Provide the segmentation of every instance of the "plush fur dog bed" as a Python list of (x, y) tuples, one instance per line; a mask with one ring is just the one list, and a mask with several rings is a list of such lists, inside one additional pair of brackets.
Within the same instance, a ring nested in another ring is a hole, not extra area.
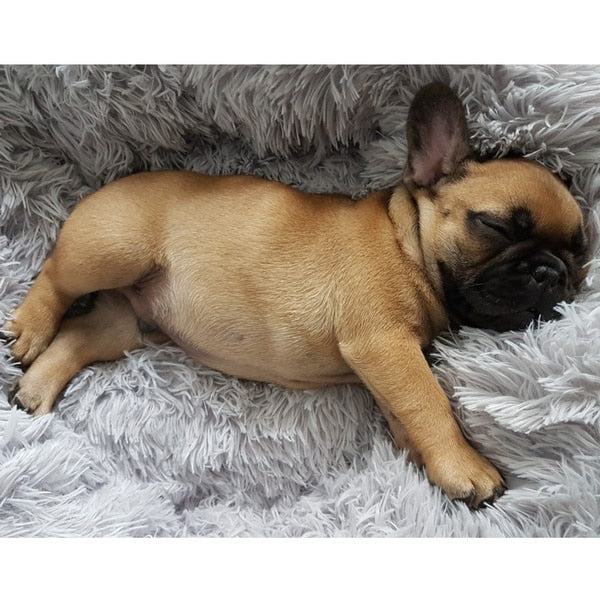
[[(343, 386), (304, 392), (234, 379), (198, 366), (172, 345), (137, 350), (119, 362), (89, 366), (69, 384), (54, 414), (35, 419), (7, 405), (7, 391), (20, 372), (4, 346), (0, 350), (0, 536), (597, 536), (600, 532), (600, 278), (595, 260), (578, 301), (562, 308), (563, 318), (528, 330), (501, 334), (469, 329), (437, 340), (434, 368), (469, 439), (505, 473), (509, 490), (494, 507), (475, 512), (446, 499), (395, 447), (371, 396), (360, 386)], [(401, 179), (406, 149), (403, 127), (414, 91), (433, 79), (449, 83), (466, 103), (473, 142), (480, 152), (495, 157), (516, 151), (544, 164), (566, 179), (585, 212), (595, 249), (600, 193), (600, 67), (488, 67), (314, 66), (132, 67), (4, 67), (0, 72), (0, 316), (3, 321), (22, 299), (66, 216), (80, 198), (115, 178), (143, 170), (186, 169), (213, 174), (248, 173), (274, 179), (314, 192), (329, 191), (359, 196), (373, 189), (388, 187)]]

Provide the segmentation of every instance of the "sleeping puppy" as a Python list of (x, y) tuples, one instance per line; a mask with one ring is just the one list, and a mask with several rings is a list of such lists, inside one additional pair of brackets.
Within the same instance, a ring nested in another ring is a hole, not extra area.
[[(495, 500), (506, 489), (500, 473), (466, 442), (452, 414), (449, 402), (422, 353), (438, 333), (455, 323), (504, 331), (527, 326), (532, 320), (554, 318), (556, 303), (571, 300), (584, 276), (586, 245), (580, 209), (566, 187), (544, 167), (520, 160), (500, 159), (482, 163), (472, 160), (464, 109), (452, 90), (436, 82), (419, 91), (410, 109), (407, 123), (408, 159), (404, 185), (353, 201), (342, 196), (308, 194), (278, 183), (245, 176), (211, 177), (188, 172), (157, 172), (134, 175), (109, 184), (81, 202), (65, 223), (55, 247), (25, 299), (4, 327), (14, 357), (28, 369), (11, 394), (11, 402), (37, 416), (49, 412), (62, 389), (78, 370), (91, 362), (114, 360), (147, 343), (171, 339), (202, 364), (238, 377), (302, 388), (361, 381), (371, 390), (390, 426), (397, 444), (409, 449), (411, 458), (425, 467), (429, 479), (450, 497), (465, 500), (472, 508)], [(97, 291), (91, 311), (74, 316), (67, 312), (76, 298)]]

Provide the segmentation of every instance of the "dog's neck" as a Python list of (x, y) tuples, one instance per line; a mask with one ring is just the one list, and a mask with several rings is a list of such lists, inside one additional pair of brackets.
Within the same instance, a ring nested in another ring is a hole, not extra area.
[(443, 299), (443, 285), (440, 270), (432, 248), (428, 242), (432, 237), (429, 230), (433, 221), (433, 208), (430, 202), (424, 200), (418, 196), (413, 196), (404, 185), (395, 188), (389, 203), (388, 213), (393, 225), (397, 241), (404, 253), (425, 270), (428, 279), (437, 296)]

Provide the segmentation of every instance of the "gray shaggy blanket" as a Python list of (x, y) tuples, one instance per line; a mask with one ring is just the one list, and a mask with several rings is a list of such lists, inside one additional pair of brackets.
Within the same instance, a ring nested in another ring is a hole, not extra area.
[[(303, 392), (231, 378), (195, 364), (173, 345), (160, 345), (133, 352), (121, 361), (87, 367), (68, 385), (53, 415), (36, 419), (8, 406), (7, 390), (20, 373), (4, 346), (0, 350), (0, 536), (597, 536), (600, 532), (600, 278), (596, 261), (577, 301), (562, 308), (563, 318), (523, 332), (499, 334), (469, 329), (440, 338), (436, 345), (434, 368), (469, 439), (506, 473), (509, 491), (494, 507), (475, 512), (447, 500), (393, 445), (385, 423), (366, 390), (358, 385)], [(410, 101), (418, 87), (434, 79), (450, 83), (466, 103), (474, 146), (492, 157), (518, 151), (572, 180), (571, 188), (584, 209), (595, 245), (600, 191), (600, 69), (592, 66), (450, 66), (141, 66), (12, 66), (0, 69), (0, 316), (3, 321), (22, 299), (68, 213), (81, 198), (111, 180), (134, 172), (170, 168), (216, 174), (247, 173), (278, 180), (314, 192), (339, 192), (358, 196), (399, 182), (405, 157), (404, 126)]]

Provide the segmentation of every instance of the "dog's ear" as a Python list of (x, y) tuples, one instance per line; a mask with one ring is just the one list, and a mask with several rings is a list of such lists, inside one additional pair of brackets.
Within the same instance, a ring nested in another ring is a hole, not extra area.
[(468, 129), (463, 105), (454, 92), (443, 83), (433, 83), (424, 87), (417, 93), (409, 110), (407, 125), (408, 158), (404, 181), (408, 186), (431, 187), (441, 179), (455, 174), (462, 161), (471, 153)]

